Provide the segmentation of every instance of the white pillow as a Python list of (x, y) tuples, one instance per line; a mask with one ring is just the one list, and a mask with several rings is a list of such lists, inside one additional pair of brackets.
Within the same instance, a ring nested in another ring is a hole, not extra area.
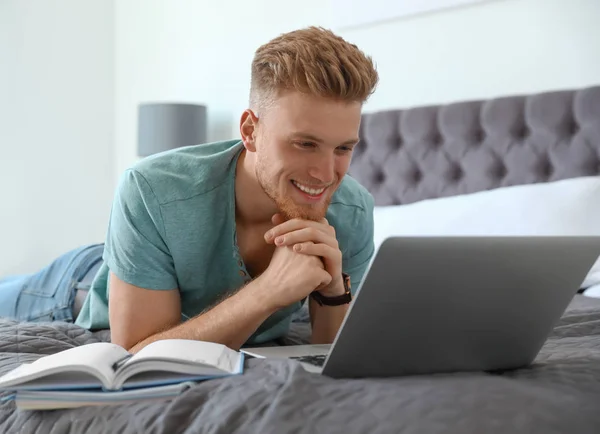
[[(388, 236), (421, 236), (486, 235), (505, 236), (544, 235), (600, 235), (600, 176), (565, 179), (552, 182), (505, 187), (469, 194), (427, 200), (405, 205), (374, 207), (374, 234), (376, 249)], [(600, 257), (582, 284), (582, 289), (600, 283)]]
[(600, 298), (600, 283), (599, 283), (592, 286), (585, 290), (584, 295), (594, 298)]

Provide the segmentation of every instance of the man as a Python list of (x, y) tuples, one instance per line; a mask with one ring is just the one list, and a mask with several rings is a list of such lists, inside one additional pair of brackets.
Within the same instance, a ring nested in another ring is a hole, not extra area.
[[(370, 58), (332, 32), (313, 27), (281, 35), (257, 49), (252, 64), (249, 108), (240, 115), (240, 139), (181, 148), (144, 159), (125, 172), (116, 191), (101, 263), (75, 323), (89, 329), (111, 328), (111, 340), (134, 353), (155, 340), (178, 338), (219, 342), (236, 349), (246, 344), (261, 344), (286, 334), (292, 315), (308, 300), (314, 343), (331, 343), (348, 309), (350, 287), (356, 289), (373, 255), (373, 201), (371, 195), (346, 173), (358, 138), (362, 105), (374, 90), (379, 78)], [(58, 299), (71, 301), (75, 293), (72, 287), (58, 292)], [(90, 269), (92, 262), (86, 254), (99, 246), (94, 246), (78, 252)]]

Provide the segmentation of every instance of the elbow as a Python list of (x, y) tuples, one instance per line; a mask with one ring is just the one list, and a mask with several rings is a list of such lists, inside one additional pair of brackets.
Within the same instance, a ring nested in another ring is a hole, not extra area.
[(136, 339), (129, 333), (125, 333), (121, 331), (111, 329), (111, 343), (115, 344), (129, 351), (142, 340), (146, 338), (145, 337), (141, 339)]
[(132, 324), (127, 327), (119, 333), (117, 333), (116, 338), (112, 342), (122, 347), (133, 354), (152, 341), (162, 339), (160, 337), (178, 324), (170, 323), (161, 327), (152, 327), (144, 328), (136, 327)]

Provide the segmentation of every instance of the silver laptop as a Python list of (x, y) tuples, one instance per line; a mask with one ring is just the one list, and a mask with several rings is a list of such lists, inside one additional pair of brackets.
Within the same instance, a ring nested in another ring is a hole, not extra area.
[(246, 354), (256, 357), (297, 359), (306, 370), (336, 378), (381, 377), (469, 371), (499, 371), (520, 368), (531, 364), (579, 288), (594, 263), (600, 255), (600, 237), (541, 236), (527, 237), (392, 237), (383, 242), (374, 257), (332, 345), (308, 345), (250, 348), (242, 349)]

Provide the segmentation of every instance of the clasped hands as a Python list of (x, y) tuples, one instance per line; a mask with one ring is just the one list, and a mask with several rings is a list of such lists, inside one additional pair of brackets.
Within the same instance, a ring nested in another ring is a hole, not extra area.
[(325, 218), (320, 221), (297, 219), (285, 220), (281, 214), (274, 214), (272, 222), (275, 226), (265, 233), (265, 242), (276, 245), (275, 257), (281, 249), (291, 249), (295, 254), (312, 256), (320, 259), (320, 263), (316, 262), (321, 269), (326, 271), (329, 276), (327, 283), (322, 283), (316, 290), (326, 296), (336, 296), (344, 293), (344, 286), (342, 274), (342, 256), (336, 236), (335, 230)]

